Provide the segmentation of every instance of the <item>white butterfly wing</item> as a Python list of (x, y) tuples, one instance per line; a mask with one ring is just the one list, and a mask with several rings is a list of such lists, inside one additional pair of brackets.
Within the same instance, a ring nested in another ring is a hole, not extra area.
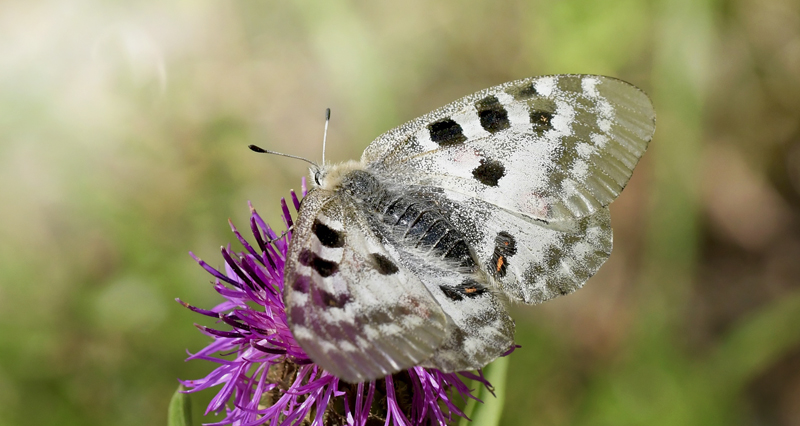
[[(374, 222), (377, 235), (381, 235), (386, 247), (397, 253), (397, 259), (422, 281), (447, 315), (446, 337), (431, 358), (419, 364), (446, 372), (470, 370), (481, 368), (507, 351), (514, 345), (514, 322), (506, 311), (505, 298), (496, 291), (490, 283), (491, 277), (445, 258), (444, 249), (437, 251), (420, 243), (421, 239), (419, 234), (403, 236), (406, 227), (400, 230), (387, 225), (386, 221), (378, 219)], [(426, 236), (441, 243), (445, 237), (434, 230)], [(412, 194), (412, 198), (423, 203), (430, 200), (422, 194)], [(434, 207), (438, 203), (429, 205), (419, 211), (440, 211), (442, 206)], [(437, 220), (420, 219), (421, 223), (428, 220), (433, 224), (442, 224)]]
[(651, 101), (641, 90), (625, 82), (608, 77), (584, 75), (558, 75), (519, 80), (484, 90), (456, 101), (380, 136), (365, 151), (361, 159), (370, 169), (403, 184), (442, 188), (480, 199), (514, 213), (551, 223), (570, 222), (594, 213), (608, 205), (623, 189), (652, 137), (655, 126), (655, 115)]
[(328, 191), (313, 189), (304, 200), (287, 258), (284, 295), (292, 334), (314, 362), (346, 381), (356, 382), (378, 378), (417, 364), (449, 371), (481, 367), (505, 351), (513, 341), (513, 324), (494, 286), (513, 299), (534, 304), (578, 289), (595, 273), (610, 254), (612, 242), (608, 205), (621, 192), (654, 133), (655, 115), (649, 98), (633, 85), (611, 78), (598, 76), (560, 75), (514, 81), (473, 94), (380, 136), (365, 151), (361, 161), (367, 170), (403, 193), (428, 194), (465, 238), (482, 271), (464, 271), (394, 236), (352, 200)]
[[(448, 317), (446, 338), (431, 358), (421, 363), (422, 366), (435, 368), (445, 372), (452, 372), (470, 370), (481, 368), (509, 350), (514, 345), (514, 322), (507, 312), (504, 297), (491, 289), (476, 283), (465, 282), (463, 274), (446, 274), (423, 267), (415, 269), (423, 274), (419, 275), (434, 295)], [(435, 273), (427, 275), (425, 269)]]
[(399, 263), (370, 229), (365, 219), (354, 206), (332, 192), (314, 189), (304, 198), (287, 256), (284, 295), (290, 328), (296, 340), (314, 362), (338, 377), (352, 383), (375, 379), (418, 364), (431, 356), (444, 340), (447, 317), (420, 279)]
[(471, 229), (464, 235), (487, 273), (498, 282), (502, 291), (512, 299), (530, 304), (543, 302), (579, 289), (606, 261), (612, 251), (612, 234), (609, 209), (605, 206), (593, 214), (577, 220), (568, 227), (554, 228), (475, 198), (447, 191), (440, 201), (441, 206), (450, 212), (452, 222), (460, 229)]

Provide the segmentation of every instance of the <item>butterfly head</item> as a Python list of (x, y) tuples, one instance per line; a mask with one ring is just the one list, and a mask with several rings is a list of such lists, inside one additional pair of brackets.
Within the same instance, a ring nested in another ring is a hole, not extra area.
[(322, 184), (323, 174), (323, 170), (321, 167), (315, 166), (311, 168), (310, 169), (310, 173), (316, 186), (321, 186)]
[(356, 161), (350, 161), (333, 165), (327, 164), (310, 166), (310, 174), (316, 187), (326, 190), (333, 191), (341, 188), (344, 182), (351, 180), (351, 176), (357, 171), (365, 173), (363, 163)]

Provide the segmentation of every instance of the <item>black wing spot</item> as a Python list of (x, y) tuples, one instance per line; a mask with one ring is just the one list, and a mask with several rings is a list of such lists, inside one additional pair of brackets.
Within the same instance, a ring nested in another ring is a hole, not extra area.
[(454, 301), (459, 301), (466, 297), (472, 299), (480, 296), (487, 292), (487, 288), (482, 285), (473, 279), (468, 278), (458, 286), (450, 286), (440, 285), (439, 287), (446, 297)]
[(533, 83), (529, 83), (522, 86), (509, 88), (506, 92), (512, 96), (513, 96), (515, 100), (520, 101), (529, 99), (539, 95), (539, 93), (537, 92)]
[(305, 275), (298, 275), (296, 279), (292, 285), (292, 289), (301, 293), (308, 293), (309, 289), (311, 285), (311, 281), (309, 277)]
[(489, 186), (497, 186), (499, 181), (505, 174), (505, 168), (501, 162), (489, 159), (480, 159), (480, 165), (472, 171), (474, 178), (483, 184)]
[(472, 279), (467, 279), (463, 282), (457, 287), (458, 291), (465, 295), (466, 297), (471, 298), (475, 298), (480, 296), (487, 292), (487, 288), (482, 285), (476, 281)]
[(530, 121), (533, 125), (534, 131), (541, 132), (552, 129), (552, 123), (553, 113), (548, 111), (542, 110), (537, 110), (535, 109), (530, 111)]
[(497, 97), (490, 95), (475, 103), (480, 119), (481, 125), (484, 129), (492, 134), (510, 127), (510, 123), (507, 112), (503, 106), (502, 106)]
[(324, 247), (339, 248), (344, 246), (344, 236), (342, 232), (333, 229), (322, 223), (319, 219), (316, 218), (312, 226), (312, 231), (317, 237)]
[(389, 258), (381, 254), (377, 253), (370, 254), (370, 256), (377, 271), (382, 275), (391, 275), (397, 273), (399, 269), (396, 264), (392, 262)]
[(343, 294), (335, 295), (326, 291), (320, 289), (316, 289), (314, 293), (313, 298), (314, 303), (318, 306), (323, 306), (339, 308), (343, 308), (350, 300), (349, 294)]
[(323, 259), (316, 254), (307, 249), (303, 249), (298, 257), (298, 261), (305, 266), (309, 266), (321, 276), (326, 277), (330, 276), (338, 272), (338, 264), (335, 262)]
[(496, 276), (503, 277), (506, 275), (507, 269), (509, 263), (508, 258), (517, 253), (516, 242), (514, 236), (502, 230), (495, 238), (495, 246), (491, 263), (490, 268)]
[(307, 317), (307, 313), (305, 309), (301, 306), (294, 306), (290, 308), (288, 316), (292, 324), (297, 325), (301, 325), (306, 324)]
[(441, 146), (448, 146), (457, 145), (463, 143), (467, 140), (466, 136), (463, 134), (463, 130), (459, 124), (450, 118), (446, 118), (430, 124), (426, 127), (429, 129), (431, 140)]
[(463, 299), (463, 297), (460, 292), (459, 292), (454, 288), (456, 287), (451, 287), (443, 285), (438, 286), (444, 294), (445, 296), (454, 301), (459, 301)]

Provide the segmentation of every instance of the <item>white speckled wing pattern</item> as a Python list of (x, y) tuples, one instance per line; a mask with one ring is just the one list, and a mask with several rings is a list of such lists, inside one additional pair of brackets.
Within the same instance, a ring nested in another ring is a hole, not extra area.
[(610, 224), (610, 212), (606, 206), (593, 214), (577, 220), (568, 227), (555, 228), (509, 211), (478, 199), (449, 191), (440, 202), (444, 208), (451, 212), (451, 222), (460, 228), (474, 230), (465, 235), (488, 274), (492, 275), (502, 291), (513, 300), (529, 304), (540, 303), (562, 295), (568, 294), (582, 287), (588, 279), (595, 274), (610, 255), (612, 248), (612, 232)]
[(447, 318), (440, 306), (417, 276), (396, 260), (397, 253), (391, 253), (369, 227), (361, 212), (336, 193), (317, 188), (311, 190), (304, 199), (287, 256), (284, 295), (287, 314), (294, 337), (313, 361), (338, 377), (352, 383), (375, 379), (418, 364), (431, 356), (444, 341)]
[(609, 77), (586, 75), (555, 75), (514, 81), (475, 93), (381, 135), (363, 152), (362, 161), (368, 168), (403, 184), (438, 187), (477, 198), (520, 215), (553, 223), (563, 221), (570, 222), (598, 211), (615, 199), (627, 183), (635, 166), (651, 140), (655, 127), (655, 114), (651, 101), (642, 91), (626, 82)]
[[(391, 247), (397, 247), (398, 259), (423, 282), (447, 316), (446, 337), (430, 359), (420, 364), (447, 372), (470, 370), (481, 368), (508, 350), (514, 343), (514, 322), (507, 312), (504, 298), (491, 288), (484, 288), (481, 284), (488, 285), (488, 275), (479, 272), (473, 275), (440, 260), (433, 254), (424, 254), (415, 249), (409, 249), (410, 242), (396, 239), (390, 231), (385, 236)], [(465, 279), (469, 286), (474, 286), (480, 292), (469, 294), (459, 294), (457, 288), (465, 286)]]
[[(434, 295), (448, 317), (448, 321), (445, 339), (430, 359), (421, 363), (422, 366), (436, 368), (445, 372), (472, 370), (481, 368), (506, 352), (514, 345), (514, 321), (508, 314), (503, 297), (490, 289), (476, 298), (465, 297), (455, 301), (434, 290), (443, 283), (434, 275), (419, 275)], [(424, 273), (424, 267), (419, 271)], [(451, 282), (451, 287), (457, 283)]]
[(316, 184), (303, 201), (287, 258), (284, 295), (292, 334), (315, 363), (350, 383), (374, 379), (418, 364), (447, 372), (481, 368), (513, 346), (514, 323), (507, 313), (505, 299), (536, 304), (581, 288), (611, 254), (612, 236), (608, 206), (624, 188), (655, 130), (655, 114), (649, 98), (633, 85), (608, 77), (585, 75), (557, 75), (518, 80), (475, 93), (381, 135), (364, 151), (361, 162), (311, 168)]
[(381, 135), (365, 150), (362, 160), (372, 172), (405, 185), (426, 188), (444, 195), (439, 201), (450, 213), (451, 221), (464, 233), (484, 268), (511, 299), (527, 303), (539, 303), (578, 289), (595, 273), (610, 254), (612, 242), (608, 205), (623, 189), (652, 137), (655, 127), (655, 114), (651, 101), (641, 90), (625, 82), (608, 77), (585, 75), (556, 75), (518, 80), (475, 93)]

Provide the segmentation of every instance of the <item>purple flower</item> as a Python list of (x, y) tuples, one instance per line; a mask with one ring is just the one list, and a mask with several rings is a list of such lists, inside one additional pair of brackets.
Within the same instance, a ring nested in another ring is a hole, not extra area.
[[(226, 417), (216, 425), (293, 425), (297, 424), (326, 425), (362, 425), (371, 424), (400, 425), (445, 424), (457, 416), (466, 417), (453, 402), (456, 392), (464, 402), (468, 398), (478, 400), (457, 374), (419, 367), (414, 367), (376, 381), (354, 385), (343, 382), (311, 361), (294, 339), (288, 327), (282, 295), (284, 266), (291, 233), (287, 231), (281, 239), (251, 206), (250, 227), (257, 245), (251, 245), (231, 223), (231, 228), (244, 248), (243, 252), (234, 252), (229, 246), (221, 249), (226, 266), (223, 274), (192, 254), (196, 261), (215, 278), (215, 288), (226, 300), (209, 311), (178, 301), (199, 314), (217, 318), (226, 325), (222, 330), (197, 325), (200, 330), (213, 339), (212, 343), (187, 359), (200, 359), (214, 362), (218, 366), (203, 379), (182, 381), (189, 393), (220, 385), (220, 389), (207, 408), (206, 413), (225, 411)], [(293, 221), (286, 200), (281, 199), (284, 224), (288, 230)], [(479, 375), (463, 372), (458, 374), (491, 388), (479, 370)], [(291, 195), (295, 210), (299, 211), (300, 202), (293, 191)], [(307, 192), (304, 178), (302, 183), (303, 195)]]

